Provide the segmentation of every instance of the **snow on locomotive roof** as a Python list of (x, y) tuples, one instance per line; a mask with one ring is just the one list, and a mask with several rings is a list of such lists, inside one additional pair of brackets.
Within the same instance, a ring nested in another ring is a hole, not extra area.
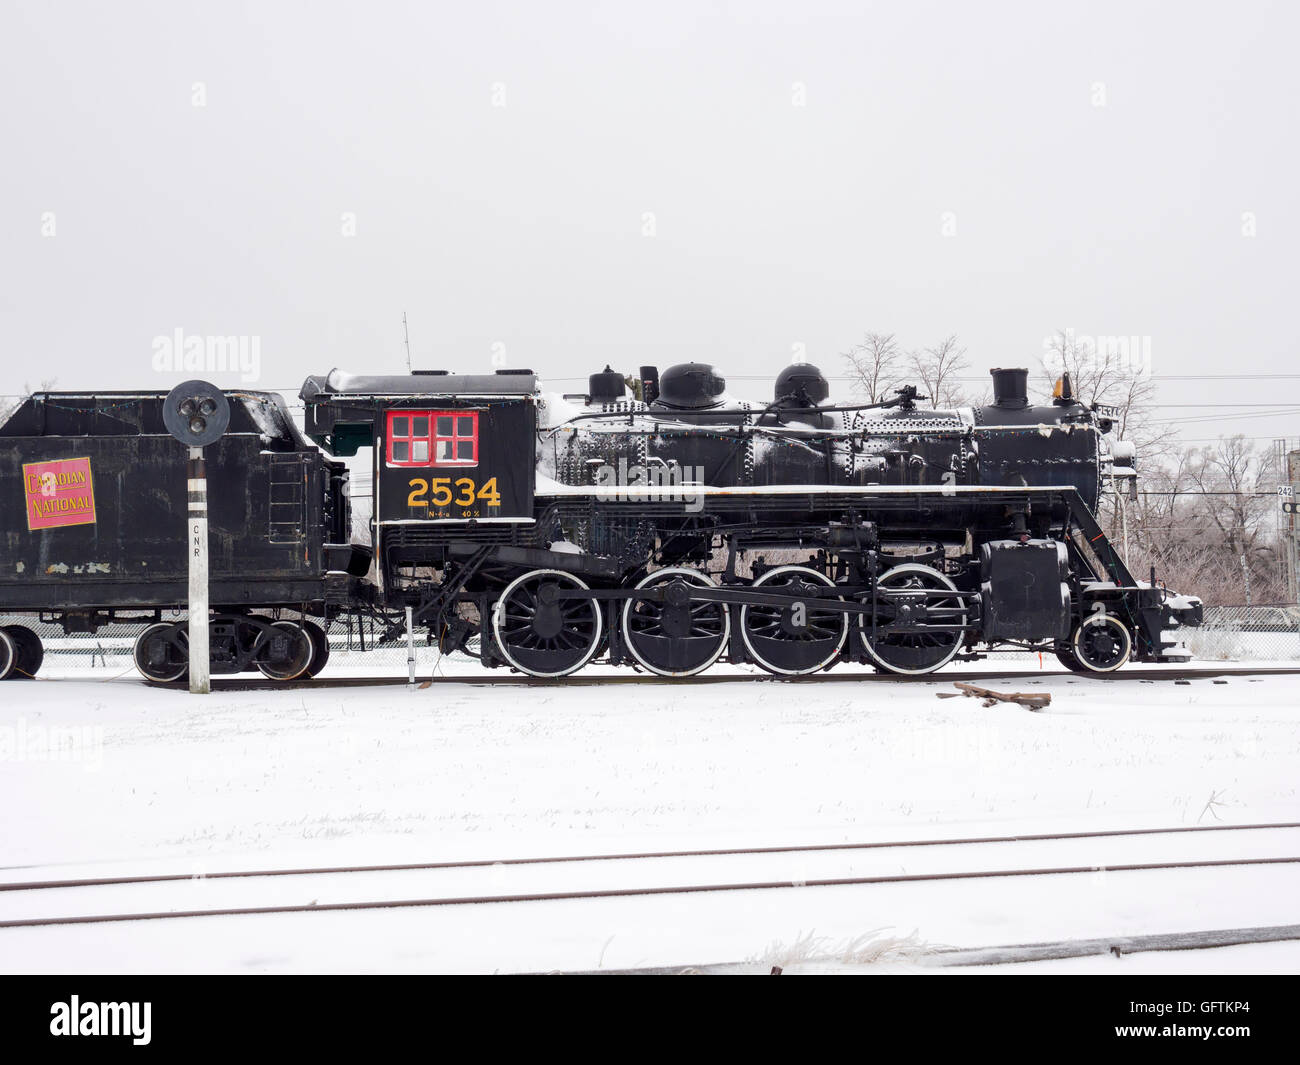
[(412, 373), (408, 374), (352, 374), (336, 368), (324, 377), (308, 376), (301, 393), (303, 399), (322, 394), (338, 394), (375, 396), (392, 395), (531, 395), (537, 391), (537, 376), (529, 371), (499, 370), (491, 374)]

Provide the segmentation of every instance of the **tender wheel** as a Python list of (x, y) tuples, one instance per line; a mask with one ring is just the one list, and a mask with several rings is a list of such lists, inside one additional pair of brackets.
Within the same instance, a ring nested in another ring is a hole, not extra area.
[(18, 680), (30, 680), (40, 671), (40, 667), (45, 660), (45, 646), (31, 629), (18, 625), (8, 625), (9, 635), (18, 649), (18, 659), (17, 674), (13, 675)]
[(258, 653), (256, 663), (258, 670), (269, 679), (280, 681), (295, 680), (306, 672), (314, 657), (314, 647), (309, 634), (304, 627), (290, 621), (279, 621), (271, 625), (275, 633), (267, 640)]
[(652, 672), (665, 677), (686, 677), (700, 673), (716, 662), (726, 648), (730, 634), (730, 617), (724, 604), (690, 601), (689, 586), (712, 587), (716, 583), (705, 574), (691, 569), (674, 567), (659, 570), (647, 576), (636, 587), (640, 589), (665, 586), (667, 599), (663, 602), (629, 599), (623, 609), (622, 626), (625, 644), (636, 661)]
[(1073, 634), (1071, 645), (1073, 654), (1083, 669), (1089, 672), (1106, 673), (1118, 669), (1128, 661), (1131, 651), (1132, 642), (1127, 626), (1117, 617), (1102, 612), (1085, 618)]
[(494, 605), (492, 615), (493, 633), (502, 655), (512, 667), (531, 676), (551, 678), (569, 675), (584, 666), (600, 649), (604, 618), (598, 601), (591, 599), (561, 599), (558, 594), (566, 590), (586, 590), (590, 587), (577, 577), (559, 570), (541, 569), (524, 574), (509, 585)]
[[(822, 572), (803, 566), (782, 566), (765, 572), (752, 586), (791, 593), (792, 602), (790, 607), (744, 605), (740, 612), (741, 633), (746, 647), (756, 663), (766, 671), (781, 675), (802, 675), (822, 670), (839, 656), (846, 641), (850, 626), (848, 615), (816, 606), (820, 600), (814, 597), (818, 586), (834, 588), (834, 582)], [(805, 602), (800, 596), (810, 596)]]
[(0, 680), (11, 679), (16, 673), (19, 653), (17, 645), (7, 630), (0, 628)]
[[(955, 595), (951, 598), (918, 596), (914, 602), (880, 600), (874, 634), (869, 616), (860, 616), (859, 629), (865, 648), (874, 662), (885, 671), (902, 674), (922, 674), (934, 671), (945, 665), (955, 656), (961, 645), (962, 633), (956, 630), (911, 632), (896, 632), (890, 630), (895, 623), (928, 620), (938, 624), (964, 624), (966, 613), (962, 599)], [(907, 563), (895, 567), (878, 578), (877, 586), (882, 589), (897, 591), (959, 590), (949, 578), (931, 567), (917, 563)]]
[(326, 632), (320, 625), (308, 620), (303, 620), (302, 627), (307, 634), (312, 644), (312, 655), (304, 676), (314, 678), (324, 669), (329, 660), (330, 654), (330, 648)]
[(188, 670), (188, 654), (187, 631), (184, 625), (158, 622), (151, 625), (138, 636), (134, 648), (133, 656), (136, 667), (146, 679), (159, 683), (175, 682), (185, 676)]
[(40, 638), (28, 628), (16, 625), (4, 627), (14, 645), (16, 653), (11, 679), (33, 679), (43, 663), (44, 651)]

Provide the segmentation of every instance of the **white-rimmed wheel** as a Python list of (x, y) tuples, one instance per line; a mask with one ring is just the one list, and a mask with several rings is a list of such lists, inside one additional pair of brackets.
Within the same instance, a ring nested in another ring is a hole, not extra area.
[(280, 681), (293, 681), (306, 673), (313, 659), (314, 648), (310, 635), (302, 626), (290, 621), (277, 621), (270, 626), (272, 632), (259, 649), (255, 661), (258, 670), (269, 679)]
[(16, 652), (13, 672), (9, 675), (13, 679), (34, 679), (44, 660), (44, 650), (42, 641), (31, 629), (18, 625), (4, 626), (4, 630), (12, 640)]
[(585, 666), (600, 648), (603, 631), (603, 618), (599, 602), (593, 599), (561, 598), (564, 591), (589, 590), (589, 586), (578, 577), (558, 570), (538, 569), (520, 576), (507, 587), (493, 607), (492, 624), (494, 637), (503, 656), (512, 667), (531, 676), (549, 678), (566, 676)]
[(134, 646), (133, 656), (136, 667), (146, 679), (159, 683), (175, 682), (185, 676), (188, 670), (188, 655), (187, 630), (183, 623), (177, 624), (158, 622), (149, 626), (138, 636)]
[(879, 577), (876, 583), (880, 592), (899, 593), (879, 597), (875, 625), (867, 614), (860, 617), (859, 630), (868, 655), (882, 670), (902, 674), (924, 674), (940, 669), (950, 661), (961, 647), (963, 634), (961, 628), (932, 628), (927, 626), (963, 626), (967, 618), (961, 596), (944, 597), (925, 594), (936, 591), (959, 591), (948, 577), (932, 567), (917, 563), (907, 563), (894, 567)]
[(6, 631), (0, 628), (0, 680), (6, 680), (16, 675), (19, 651), (15, 642)]
[(629, 599), (623, 609), (622, 624), (624, 641), (632, 657), (647, 669), (661, 676), (679, 678), (698, 674), (715, 663), (726, 648), (730, 634), (730, 617), (724, 604), (690, 600), (690, 587), (712, 587), (716, 584), (708, 575), (688, 568), (672, 567), (654, 571), (637, 584), (637, 590), (662, 588), (663, 600)]
[(329, 660), (330, 654), (330, 648), (326, 631), (319, 625), (312, 621), (304, 619), (302, 625), (312, 643), (313, 651), (311, 659), (304, 675), (308, 678), (314, 678), (324, 669)]
[(1071, 640), (1072, 655), (1086, 671), (1100, 673), (1111, 672), (1123, 666), (1128, 660), (1131, 653), (1132, 641), (1128, 628), (1120, 619), (1112, 615), (1099, 612), (1084, 619), (1074, 633)]
[(850, 624), (849, 615), (817, 605), (825, 600), (817, 594), (820, 588), (834, 587), (834, 582), (822, 572), (807, 567), (790, 565), (771, 569), (754, 582), (753, 587), (790, 595), (790, 606), (763, 606), (747, 604), (740, 611), (741, 634), (746, 647), (755, 662), (766, 671), (780, 675), (804, 675), (824, 669), (840, 655), (848, 635)]

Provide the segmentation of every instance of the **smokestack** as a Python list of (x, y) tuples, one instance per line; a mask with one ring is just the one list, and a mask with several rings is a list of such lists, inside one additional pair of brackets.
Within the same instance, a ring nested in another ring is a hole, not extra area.
[(1004, 409), (1023, 409), (1028, 406), (1027, 387), (1028, 370), (1019, 368), (996, 368), (989, 371), (993, 379), (994, 405)]

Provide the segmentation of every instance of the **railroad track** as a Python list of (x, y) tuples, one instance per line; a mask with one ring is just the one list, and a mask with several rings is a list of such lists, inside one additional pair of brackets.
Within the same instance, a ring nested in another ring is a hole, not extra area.
[[(1127, 669), (1111, 674), (1074, 674), (1059, 670), (1022, 669), (994, 670), (949, 670), (917, 676), (863, 672), (831, 672), (802, 677), (784, 677), (761, 673), (705, 673), (683, 681), (642, 673), (573, 675), (557, 680), (538, 679), (500, 670), (488, 675), (418, 677), (418, 685), (447, 685), (566, 687), (621, 685), (688, 685), (738, 683), (851, 683), (907, 684), (1002, 679), (1030, 679), (1061, 678), (1088, 683), (1122, 684), (1133, 681), (1183, 681), (1300, 674), (1300, 667), (1250, 668), (1198, 667), (1189, 669)], [(405, 676), (324, 678), (295, 682), (272, 682), (263, 678), (241, 677), (212, 678), (213, 691), (289, 690), (294, 689), (404, 686), (409, 683)], [(184, 683), (165, 685), (142, 681), (150, 687), (188, 690)]]
[[(307, 868), (236, 870), (203, 874), (181, 873), (0, 883), (0, 930), (48, 926), (321, 912), (488, 905), (792, 889), (812, 889), (893, 884), (950, 883), (1003, 878), (1056, 877), (1197, 869), (1300, 866), (1300, 823), (1268, 823), (873, 842), (649, 852)], [(214, 893), (237, 882), (245, 898), (221, 898), (222, 905), (184, 906), (186, 898), (164, 900), (164, 907), (145, 908), (161, 884)], [(769, 874), (742, 879), (708, 879), (682, 882), (682, 863), (748, 867)], [(1155, 840), (1163, 837), (1166, 845), (1195, 843), (1201, 852), (1161, 861), (1121, 860), (1149, 854)], [(518, 869), (543, 872), (540, 881), (521, 888), (499, 882)], [(406, 895), (407, 885), (432, 878), (440, 890), (432, 894)], [(369, 898), (329, 897), (330, 888), (350, 896), (362, 885), (381, 888)], [(132, 910), (110, 908), (123, 893), (143, 895)], [(566, 886), (564, 870), (583, 866), (583, 886)], [(486, 874), (491, 890), (465, 891), (462, 886)], [(635, 869), (640, 882), (626, 883), (625, 869)], [(860, 872), (854, 864), (875, 861), (875, 868)], [(925, 865), (933, 867), (914, 872), (901, 863)], [(70, 904), (82, 903), (83, 912), (69, 914)], [(1005, 859), (1014, 856), (1031, 864), (1008, 864)], [(943, 867), (965, 859), (965, 868)], [(265, 899), (271, 885), (279, 899)], [(256, 905), (236, 905), (260, 896)], [(784, 876), (771, 874), (774, 861)]]

